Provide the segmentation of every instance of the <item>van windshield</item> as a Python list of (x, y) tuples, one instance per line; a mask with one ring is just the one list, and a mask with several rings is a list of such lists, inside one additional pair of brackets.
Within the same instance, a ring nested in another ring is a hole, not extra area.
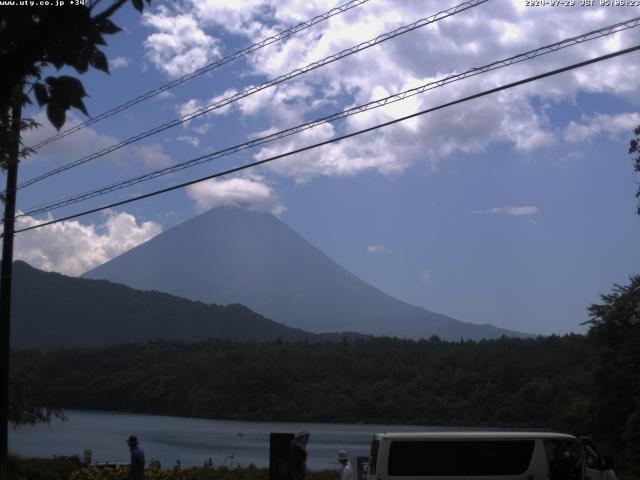
[(534, 447), (534, 440), (464, 440), (460, 441), (393, 441), (390, 446), (388, 468), (388, 475), (393, 476), (424, 476), (435, 475), (450, 476), (517, 475), (525, 473), (529, 468)]
[(551, 439), (544, 442), (548, 462), (549, 480), (578, 480), (582, 479), (583, 469), (582, 450), (577, 440), (569, 440)]
[(582, 437), (580, 441), (583, 447), (586, 463), (586, 467), (589, 468), (599, 470), (604, 470), (604, 463), (600, 454), (594, 442), (590, 438)]

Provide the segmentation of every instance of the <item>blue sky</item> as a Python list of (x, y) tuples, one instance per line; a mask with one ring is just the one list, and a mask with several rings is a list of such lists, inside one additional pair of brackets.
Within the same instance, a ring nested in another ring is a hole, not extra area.
[[(16, 255), (41, 268), (78, 275), (208, 208), (231, 204), (273, 213), (332, 258), (378, 288), (401, 299), (469, 322), (488, 323), (511, 329), (543, 334), (585, 331), (586, 306), (639, 270), (640, 219), (635, 214), (637, 185), (627, 148), (633, 128), (639, 124), (640, 54), (634, 54), (501, 93), (214, 182), (209, 182), (95, 215), (22, 234), (16, 238)], [(526, 7), (524, 0), (492, 0), (473, 9), (402, 36), (221, 109), (20, 191), (17, 206), (22, 210), (225, 147), (502, 58), (639, 15), (640, 7)], [(96, 114), (247, 45), (331, 8), (327, 1), (257, 0), (234, 2), (184, 0), (179, 2), (155, 1), (142, 17), (129, 6), (115, 18), (125, 31), (109, 39), (110, 76), (95, 71), (84, 76), (89, 113)], [(371, 0), (361, 6), (215, 71), (46, 147), (21, 165), (21, 182), (224, 97), (451, 6), (458, 2)], [(639, 28), (450, 85), (379, 110), (357, 115), (333, 126), (324, 125), (296, 136), (52, 213), (53, 218), (195, 178), (228, 167), (326, 139), (544, 71), (640, 43)], [(25, 140), (29, 145), (54, 133), (40, 112), (30, 111), (44, 125)], [(22, 218), (22, 225), (33, 225), (46, 217)], [(69, 126), (84, 119), (78, 111), (68, 118)]]

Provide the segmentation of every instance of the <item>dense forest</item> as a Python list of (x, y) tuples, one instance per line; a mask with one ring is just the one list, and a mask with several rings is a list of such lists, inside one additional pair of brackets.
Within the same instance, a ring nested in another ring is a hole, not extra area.
[(346, 339), (337, 343), (283, 342), (247, 343), (213, 340), (193, 344), (161, 341), (96, 348), (69, 348), (53, 351), (25, 350), (13, 352), (14, 379), (27, 373), (30, 381), (49, 397), (44, 403), (65, 408), (108, 410), (225, 419), (424, 424), (429, 425), (546, 428), (594, 435), (608, 453), (614, 453), (621, 470), (636, 479), (640, 473), (640, 276), (634, 276), (628, 286), (616, 286), (610, 294), (603, 295), (601, 304), (590, 306), (589, 334), (528, 338), (503, 338), (495, 340), (444, 342), (436, 337), (419, 341), (388, 338)]
[(488, 341), (443, 342), (435, 338), (428, 341), (414, 341), (383, 338), (329, 344), (291, 343), (243, 344), (211, 340), (195, 344), (168, 343), (163, 341), (90, 349), (65, 349), (53, 352), (24, 351), (14, 354), (14, 364), (48, 389), (55, 404), (68, 408), (95, 409), (228, 419), (408, 423), (431, 425), (470, 425), (550, 427), (559, 425), (567, 408), (582, 396), (590, 363), (588, 340), (582, 335), (531, 339), (505, 339)]

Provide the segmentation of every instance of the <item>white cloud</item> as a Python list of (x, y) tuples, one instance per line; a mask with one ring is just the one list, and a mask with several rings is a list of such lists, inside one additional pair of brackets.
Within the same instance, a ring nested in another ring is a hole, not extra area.
[(199, 125), (192, 127), (192, 130), (196, 133), (202, 135), (204, 135), (214, 126), (210, 123), (203, 123)]
[[(319, 148), (278, 159), (271, 163), (267, 164), (269, 169), (279, 174), (293, 177), (297, 182), (302, 183), (307, 181), (315, 175), (353, 175), (365, 171), (378, 171), (382, 173), (401, 173), (408, 164), (396, 160), (394, 148), (398, 150), (411, 149), (410, 145), (388, 145), (385, 136), (370, 136), (354, 139), (347, 139), (337, 143), (329, 144)], [(275, 156), (313, 144), (328, 140), (335, 137), (334, 127), (329, 124), (324, 124), (313, 129), (304, 131), (279, 143), (262, 148), (254, 157), (259, 160)]]
[[(211, 98), (207, 103), (207, 105), (211, 105), (216, 104), (233, 96), (239, 92), (235, 89), (227, 89), (221, 94)], [(228, 104), (221, 107), (212, 110), (207, 114), (212, 115), (219, 115), (227, 113), (230, 109), (233, 104)]]
[(156, 95), (156, 98), (160, 100), (161, 99), (165, 99), (174, 97), (175, 95), (174, 93), (168, 90), (164, 90)]
[(177, 106), (177, 110), (180, 117), (184, 117), (203, 107), (204, 103), (196, 99), (191, 99), (186, 102), (181, 103)]
[(194, 0), (188, 0), (186, 4), (189, 10), (193, 11), (195, 16), (203, 23), (212, 25), (216, 28), (223, 28), (230, 32), (249, 37), (260, 37), (267, 36), (270, 32), (269, 28), (264, 25), (256, 17), (268, 18), (272, 6), (270, 1), (266, 0), (244, 0), (239, 2), (224, 0), (208, 0), (204, 1)]
[(177, 140), (180, 141), (187, 143), (193, 146), (194, 147), (198, 147), (200, 142), (200, 141), (197, 137), (191, 136), (181, 136), (177, 137)]
[[(14, 246), (14, 258), (23, 260), (40, 269), (76, 276), (113, 258), (161, 233), (162, 229), (160, 225), (152, 221), (138, 222), (133, 215), (125, 212), (116, 213), (107, 212), (105, 224), (100, 225), (86, 225), (74, 220), (63, 222), (17, 234)], [(24, 228), (40, 224), (52, 219), (51, 215), (44, 220), (39, 220), (29, 216), (17, 218), (16, 229)]]
[(114, 70), (128, 67), (130, 63), (129, 59), (125, 57), (120, 56), (109, 60), (109, 62), (110, 70)]
[(367, 246), (367, 250), (369, 253), (376, 254), (391, 254), (392, 250), (386, 246), (382, 244), (371, 244)]
[(622, 133), (630, 135), (633, 129), (640, 124), (640, 113), (634, 112), (614, 115), (604, 114), (597, 114), (591, 117), (583, 117), (581, 122), (571, 121), (564, 131), (564, 139), (569, 142), (578, 142), (589, 141), (595, 136), (601, 134), (606, 134), (613, 136)]
[[(523, 8), (523, 0), (511, 0), (484, 4), (299, 77), (294, 81), (259, 93), (239, 102), (226, 111), (255, 117), (266, 123), (260, 130), (277, 130), (327, 113), (327, 104), (331, 102), (330, 112), (356, 105), (455, 73), (620, 21), (629, 17), (629, 9), (582, 8), (578, 9)], [(494, 143), (505, 143), (522, 152), (529, 152), (554, 144), (558, 132), (538, 105), (542, 102), (572, 101), (578, 92), (598, 92), (634, 99), (640, 92), (640, 83), (628, 80), (640, 76), (640, 64), (629, 57), (615, 59), (423, 116), (373, 134), (274, 163), (270, 169), (304, 182), (316, 175), (351, 175), (370, 170), (393, 175), (420, 161), (436, 169), (438, 163), (457, 154), (481, 152)], [(337, 16), (245, 57), (251, 74), (269, 79), (451, 6), (392, 0), (376, 0)], [(345, 123), (347, 131), (366, 127), (551, 69), (603, 54), (638, 43), (640, 39), (640, 29), (630, 29), (611, 37), (590, 42), (447, 86), (390, 106), (349, 118)], [(253, 40), (327, 10), (338, 3), (318, 0), (250, 0), (239, 2), (185, 0), (182, 4), (200, 28), (212, 35), (221, 30)], [(256, 157), (261, 158), (303, 145), (313, 138), (327, 138), (324, 125), (320, 132), (263, 149)], [(342, 127), (330, 127), (334, 137)]]
[(276, 194), (269, 185), (265, 183), (258, 177), (248, 178), (234, 178), (223, 180), (213, 179), (187, 187), (187, 195), (194, 200), (199, 211), (221, 206), (234, 206), (243, 207), (253, 210), (279, 214), (286, 209)]
[[(183, 126), (199, 134), (206, 134), (211, 125), (206, 122), (207, 118), (238, 112), (245, 117), (260, 115), (281, 125), (290, 126), (303, 122), (305, 113), (327, 103), (324, 99), (314, 99), (314, 90), (310, 87), (301, 82), (292, 82), (258, 92), (214, 109), (194, 119), (190, 119), (183, 123)], [(204, 101), (196, 99), (190, 99), (177, 105), (177, 111), (180, 117), (186, 117), (197, 111), (227, 100), (239, 93), (237, 89), (227, 89), (222, 93)], [(252, 87), (248, 86), (243, 91)], [(273, 127), (274, 131), (279, 130)]]
[[(27, 161), (43, 161), (64, 159), (69, 161), (69, 152), (73, 152), (75, 159), (102, 149), (120, 141), (113, 136), (100, 134), (91, 128), (84, 128), (71, 135), (64, 137), (41, 148), (33, 155), (29, 157)], [(58, 133), (56, 129), (51, 125), (44, 112), (40, 112), (33, 117), (39, 123), (40, 127), (26, 132), (23, 136), (23, 143), (28, 146), (38, 143)], [(67, 113), (67, 120), (63, 128), (72, 128), (82, 122), (74, 113)], [(112, 158), (119, 158), (122, 152), (114, 152)]]
[(173, 162), (171, 157), (165, 153), (162, 146), (158, 144), (150, 144), (131, 147), (134, 157), (144, 162), (146, 165), (154, 167), (164, 167), (172, 164)]
[(515, 216), (528, 216), (536, 214), (539, 210), (538, 207), (532, 206), (519, 206), (515, 207), (498, 207), (484, 210), (474, 211), (470, 213), (477, 214), (497, 214)]
[(219, 41), (201, 29), (197, 20), (190, 14), (173, 11), (161, 4), (155, 12), (144, 12), (143, 23), (157, 32), (149, 35), (145, 41), (145, 45), (147, 57), (157, 69), (172, 77), (176, 77), (190, 73), (220, 57)]
[[(27, 162), (63, 161), (67, 162), (76, 160), (115, 144), (120, 143), (120, 139), (109, 135), (101, 134), (89, 127), (87, 127), (42, 147), (34, 154), (27, 158)], [(151, 166), (165, 166), (171, 164), (172, 160), (160, 144), (149, 144), (145, 145), (125, 146), (103, 157), (113, 161), (124, 163), (132, 160), (139, 161)], [(33, 145), (58, 133), (47, 119), (45, 112), (40, 112), (34, 118), (41, 126), (26, 133), (23, 138), (24, 144), (28, 146)], [(71, 128), (82, 122), (72, 113), (68, 113), (64, 128)], [(69, 152), (73, 152), (71, 159)]]
[[(177, 105), (176, 109), (180, 118), (188, 117), (196, 112), (230, 97), (238, 93), (236, 89), (228, 89), (224, 92), (206, 101), (201, 101), (197, 99), (190, 99)], [(212, 110), (204, 114), (192, 119), (190, 118), (182, 123), (184, 128), (191, 128), (195, 133), (204, 134), (210, 129), (210, 124), (206, 123), (206, 119), (212, 117), (228, 113), (232, 108), (237, 107), (238, 103), (234, 102)]]

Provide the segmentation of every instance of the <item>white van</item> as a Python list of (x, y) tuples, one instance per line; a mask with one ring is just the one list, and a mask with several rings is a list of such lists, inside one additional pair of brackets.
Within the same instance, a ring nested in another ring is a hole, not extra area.
[(462, 479), (495, 480), (614, 480), (615, 476), (610, 464), (602, 459), (593, 442), (587, 437), (578, 438), (569, 434), (540, 432), (455, 431), (417, 433), (381, 433), (374, 435), (370, 453), (369, 480), (390, 480), (394, 479), (411, 480), (425, 479), (434, 480), (457, 480)]

